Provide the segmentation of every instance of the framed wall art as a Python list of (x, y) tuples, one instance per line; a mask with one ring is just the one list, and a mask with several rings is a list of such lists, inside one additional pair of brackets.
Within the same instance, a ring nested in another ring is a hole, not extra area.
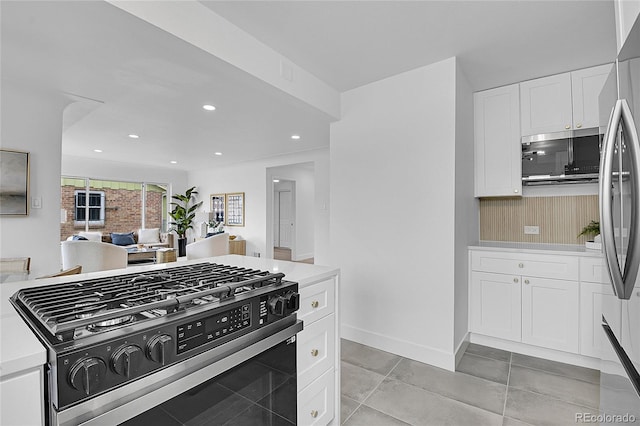
[(225, 208), (226, 204), (225, 199), (225, 194), (210, 194), (211, 204), (211, 211), (213, 215), (213, 220), (220, 222), (225, 223)]
[(29, 153), (20, 151), (0, 149), (0, 215), (5, 215), (26, 216), (29, 212), (29, 177), (30, 173), (29, 162)]
[(226, 193), (226, 226), (244, 226), (244, 200), (245, 202), (244, 192), (239, 193)]

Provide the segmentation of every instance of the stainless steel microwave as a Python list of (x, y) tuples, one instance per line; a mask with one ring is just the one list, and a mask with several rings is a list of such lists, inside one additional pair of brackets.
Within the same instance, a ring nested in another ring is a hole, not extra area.
[(522, 181), (524, 185), (532, 185), (570, 183), (585, 183), (598, 181), (602, 135), (597, 128), (591, 128), (522, 137)]

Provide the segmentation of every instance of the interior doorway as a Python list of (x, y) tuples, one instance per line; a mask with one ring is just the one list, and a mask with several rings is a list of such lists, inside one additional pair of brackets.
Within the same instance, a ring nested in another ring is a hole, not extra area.
[(294, 199), (295, 195), (295, 181), (275, 179), (279, 181), (274, 183), (274, 248), (285, 249), (291, 250), (294, 244), (295, 224), (295, 215), (294, 211), (295, 207)]
[(267, 244), (266, 257), (280, 260), (286, 260), (309, 263), (314, 262), (315, 206), (315, 176), (314, 163), (310, 162), (267, 168), (267, 181), (266, 238)]

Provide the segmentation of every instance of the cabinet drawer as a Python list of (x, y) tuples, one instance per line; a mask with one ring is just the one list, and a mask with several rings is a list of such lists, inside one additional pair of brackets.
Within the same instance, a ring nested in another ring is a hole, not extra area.
[(298, 333), (297, 352), (298, 384), (298, 388), (301, 389), (308, 385), (325, 371), (330, 368), (333, 369), (335, 358), (335, 326), (334, 321), (335, 317), (333, 314), (311, 324), (305, 323), (303, 331)]
[(497, 273), (556, 279), (560, 279), (577, 281), (579, 278), (579, 258), (575, 256), (549, 255), (543, 254), (530, 254), (501, 252), (481, 251), (472, 251), (471, 256), (472, 270), (483, 272)]
[(335, 297), (335, 284), (333, 279), (332, 279), (300, 289), (300, 307), (297, 313), (297, 318), (305, 321), (305, 327), (309, 324), (316, 321), (321, 318), (334, 312), (335, 308), (334, 303)]
[(327, 425), (335, 416), (335, 371), (332, 369), (323, 374), (322, 376), (298, 393), (298, 399), (297, 424), (301, 426), (312, 425)]
[(610, 279), (605, 259), (597, 257), (585, 257), (580, 259), (580, 281), (605, 284), (610, 284)]

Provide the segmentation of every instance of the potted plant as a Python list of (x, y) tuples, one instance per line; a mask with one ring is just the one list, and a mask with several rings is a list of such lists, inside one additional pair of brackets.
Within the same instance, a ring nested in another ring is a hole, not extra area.
[(599, 221), (592, 221), (588, 225), (584, 227), (578, 237), (583, 236), (583, 235), (588, 237), (592, 235), (595, 237), (591, 240), (584, 243), (586, 247), (592, 249), (597, 249), (597, 250), (601, 249), (601, 243), (600, 232)]
[(178, 256), (186, 256), (186, 233), (188, 229), (193, 229), (193, 221), (195, 217), (195, 212), (202, 204), (202, 200), (201, 202), (190, 205), (194, 196), (198, 193), (193, 186), (183, 194), (177, 194), (172, 196), (172, 198), (177, 201), (169, 203), (174, 207), (169, 213), (169, 214), (173, 220), (169, 223), (173, 226), (172, 230), (175, 231), (178, 236)]

